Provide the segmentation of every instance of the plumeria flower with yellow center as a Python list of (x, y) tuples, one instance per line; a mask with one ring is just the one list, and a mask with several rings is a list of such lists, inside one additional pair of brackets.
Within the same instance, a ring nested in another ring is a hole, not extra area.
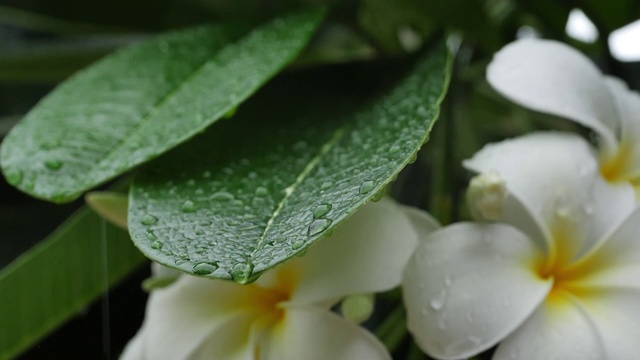
[(399, 206), (390, 199), (383, 199), (379, 202), (366, 205), (337, 229), (331, 237), (321, 240), (308, 251), (307, 255), (292, 260), (268, 272), (251, 285), (241, 285), (227, 281), (206, 279), (182, 275), (170, 286), (151, 292), (142, 328), (123, 352), (122, 359), (176, 360), (187, 359), (206, 359), (229, 360), (241, 359), (290, 360), (362, 359), (366, 360), (391, 359), (383, 344), (366, 330), (330, 311), (331, 307), (344, 297), (353, 294), (364, 294), (387, 290), (400, 284), (402, 270), (417, 243), (418, 231), (430, 231), (439, 225), (423, 212)]
[(573, 49), (559, 42), (535, 39), (528, 39), (515, 42), (505, 47), (495, 55), (487, 70), (487, 79), (492, 86), (506, 97), (526, 107), (539, 111), (564, 117), (590, 128), (598, 135), (600, 148), (600, 166), (602, 175), (611, 182), (630, 182), (640, 191), (640, 94), (629, 90), (623, 82), (616, 78), (602, 75), (598, 68), (585, 56)]
[(486, 146), (463, 165), (480, 174), (471, 185), (468, 200), (478, 216), (489, 215), (481, 222), (458, 223), (434, 232), (423, 239), (405, 269), (403, 287), (409, 329), (423, 350), (437, 359), (459, 359), (475, 355), (499, 344), (493, 356), (495, 360), (510, 359), (618, 360), (637, 359), (640, 348), (640, 210), (636, 207), (631, 184), (612, 185), (600, 176), (597, 161), (588, 142), (575, 135), (556, 133), (535, 133), (520, 138)]

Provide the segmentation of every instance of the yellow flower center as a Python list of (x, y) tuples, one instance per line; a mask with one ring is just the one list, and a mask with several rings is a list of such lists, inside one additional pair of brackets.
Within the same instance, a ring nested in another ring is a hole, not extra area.
[(601, 165), (600, 169), (602, 176), (610, 182), (614, 183), (625, 182), (630, 182), (637, 190), (640, 186), (640, 176), (633, 173), (634, 151), (634, 145), (628, 141), (622, 141), (618, 150), (613, 156), (603, 157), (601, 160)]
[(548, 303), (554, 305), (565, 304), (568, 296), (580, 297), (584, 290), (579, 286), (577, 286), (577, 282), (597, 270), (598, 264), (594, 262), (585, 262), (580, 259), (576, 260), (575, 257), (580, 249), (575, 247), (582, 242), (576, 240), (578, 236), (576, 219), (569, 210), (560, 208), (551, 224), (551, 234), (553, 241), (549, 250), (546, 258), (539, 267), (538, 273), (541, 278), (553, 280), (553, 287), (547, 298)]
[(287, 302), (291, 299), (297, 281), (297, 277), (293, 270), (289, 268), (283, 267), (284, 268), (275, 270), (275, 280), (274, 284), (267, 287), (262, 287), (256, 284), (248, 285), (249, 286), (255, 287), (254, 303), (253, 304), (254, 308), (259, 314), (265, 318), (270, 325), (280, 321), (284, 317), (285, 313), (281, 305)]

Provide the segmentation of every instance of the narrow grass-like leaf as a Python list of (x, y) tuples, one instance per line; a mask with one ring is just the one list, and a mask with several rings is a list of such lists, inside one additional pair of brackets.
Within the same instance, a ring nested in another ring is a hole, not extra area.
[(418, 150), (426, 140), (436, 118), (448, 81), (448, 56), (443, 46), (415, 64), (411, 72), (389, 91), (365, 105), (341, 91), (341, 84), (313, 82), (306, 78), (293, 79), (284, 85), (283, 94), (271, 87), (244, 106), (233, 121), (219, 123), (213, 129), (153, 163), (135, 179), (130, 193), (129, 228), (134, 242), (147, 256), (160, 263), (193, 274), (218, 278), (231, 278), (243, 284), (255, 279), (261, 272), (305, 251), (314, 241), (329, 234), (333, 228), (368, 201), (375, 198), (405, 165), (414, 160)]
[(8, 182), (33, 196), (57, 202), (67, 202), (80, 196), (83, 192), (119, 175), (187, 140), (235, 108), (297, 56), (309, 40), (322, 18), (323, 11), (310, 11), (281, 17), (248, 33), (239, 27), (224, 25), (205, 26), (161, 36), (151, 41), (120, 51), (73, 77), (45, 98), (7, 136), (1, 147), (0, 161)]
[(11, 358), (28, 348), (71, 317), (82, 311), (103, 292), (121, 280), (133, 270), (145, 262), (144, 256), (132, 245), (126, 232), (111, 225), (94, 213), (85, 209), (75, 214), (64, 224), (47, 238), (0, 271), (0, 343), (0, 359)]

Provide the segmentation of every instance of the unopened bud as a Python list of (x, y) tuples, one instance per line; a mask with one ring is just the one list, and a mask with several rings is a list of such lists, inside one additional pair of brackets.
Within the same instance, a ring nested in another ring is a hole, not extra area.
[(504, 204), (507, 194), (507, 189), (504, 181), (498, 173), (494, 172), (489, 172), (474, 176), (471, 180), (466, 195), (467, 204), (472, 216), (476, 219), (481, 220), (499, 220), (502, 216)]

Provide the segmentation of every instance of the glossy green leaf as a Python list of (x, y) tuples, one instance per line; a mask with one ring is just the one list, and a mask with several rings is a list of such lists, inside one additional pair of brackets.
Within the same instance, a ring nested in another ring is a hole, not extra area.
[(34, 344), (67, 320), (82, 311), (104, 291), (121, 280), (133, 270), (145, 262), (144, 256), (132, 245), (126, 232), (111, 225), (94, 213), (86, 209), (77, 213), (47, 238), (0, 271), (0, 359), (11, 358)]
[(272, 86), (243, 106), (233, 120), (217, 124), (213, 129), (153, 163), (135, 179), (130, 193), (129, 228), (134, 242), (147, 256), (164, 265), (198, 275), (219, 278), (231, 278), (243, 284), (255, 279), (260, 273), (293, 256), (302, 254), (314, 241), (328, 235), (335, 226), (382, 191), (401, 169), (414, 159), (418, 150), (426, 140), (436, 118), (448, 81), (447, 51), (441, 47), (415, 64), (411, 72), (389, 91), (363, 106), (362, 99), (355, 99), (342, 89), (350, 80), (339, 83), (329, 81), (313, 82), (306, 78), (294, 79), (284, 85), (284, 95)]
[(33, 196), (57, 202), (74, 200), (85, 191), (115, 177), (187, 140), (235, 108), (297, 56), (309, 40), (322, 18), (323, 11), (310, 11), (279, 18), (247, 34), (238, 27), (223, 25), (206, 26), (164, 35), (153, 40), (118, 52), (73, 77), (45, 98), (10, 133), (2, 144), (0, 160), (8, 182)]

